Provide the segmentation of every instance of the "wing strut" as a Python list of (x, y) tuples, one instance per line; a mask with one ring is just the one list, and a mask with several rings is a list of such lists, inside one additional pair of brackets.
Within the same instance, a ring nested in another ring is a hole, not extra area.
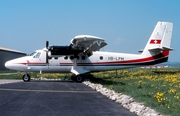
[(77, 58), (74, 58), (73, 63), (73, 65), (71, 69), (71, 72), (76, 75), (83, 74), (89, 72), (89, 70), (85, 70), (83, 66), (77, 66)]

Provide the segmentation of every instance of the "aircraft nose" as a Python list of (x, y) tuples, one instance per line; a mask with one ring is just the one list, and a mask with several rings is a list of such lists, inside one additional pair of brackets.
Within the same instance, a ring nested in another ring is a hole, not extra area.
[(25, 71), (27, 69), (26, 62), (24, 59), (25, 58), (18, 58), (16, 59), (10, 60), (8, 61), (4, 64), (6, 68), (13, 70)]
[(9, 69), (12, 69), (13, 68), (13, 64), (12, 61), (8, 61), (5, 63), (5, 67)]

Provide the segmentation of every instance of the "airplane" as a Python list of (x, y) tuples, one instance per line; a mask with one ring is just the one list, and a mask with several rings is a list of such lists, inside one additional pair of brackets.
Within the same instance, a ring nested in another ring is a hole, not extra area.
[(72, 74), (71, 79), (76, 82), (80, 82), (84, 81), (85, 76), (84, 75), (88, 73), (95, 72), (113, 70), (145, 66), (158, 64), (159, 63), (167, 62), (169, 55), (169, 51), (174, 50), (170, 46), (172, 33), (173, 23), (169, 22), (162, 22), (158, 21), (145, 47), (140, 54), (118, 53), (112, 52), (100, 51), (100, 49), (107, 45), (104, 39), (96, 36), (86, 35), (79, 35), (74, 37), (70, 42), (70, 46), (49, 46), (49, 42), (46, 40), (46, 47), (41, 50), (37, 50), (30, 55), (31, 56), (26, 56), (14, 59), (6, 62), (5, 65), (6, 68), (20, 71), (24, 71), (26, 73), (22, 76), (23, 81), (27, 82), (31, 80), (30, 76), (27, 72), (40, 72), (40, 74), (47, 72), (52, 73), (67, 73), (71, 72)]

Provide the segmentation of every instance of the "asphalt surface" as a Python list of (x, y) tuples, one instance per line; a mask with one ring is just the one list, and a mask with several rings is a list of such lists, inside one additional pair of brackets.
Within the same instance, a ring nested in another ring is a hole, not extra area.
[(85, 85), (81, 83), (76, 83), (69, 81), (41, 81), (21, 82), (23, 81), (17, 82), (16, 80), (16, 83), (0, 84), (0, 116), (135, 116), (135, 115), (116, 103), (99, 93), (93, 90)]

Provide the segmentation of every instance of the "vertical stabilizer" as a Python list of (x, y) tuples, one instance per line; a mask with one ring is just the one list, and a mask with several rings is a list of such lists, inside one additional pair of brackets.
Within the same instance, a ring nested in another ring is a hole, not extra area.
[(167, 51), (172, 50), (172, 48), (170, 48), (171, 40), (172, 33), (173, 23), (167, 22), (158, 22), (155, 28), (154, 29), (154, 30), (149, 39), (149, 40), (146, 45), (144, 51), (143, 49), (142, 55), (148, 56), (151, 55), (157, 54), (161, 52), (166, 50)]

